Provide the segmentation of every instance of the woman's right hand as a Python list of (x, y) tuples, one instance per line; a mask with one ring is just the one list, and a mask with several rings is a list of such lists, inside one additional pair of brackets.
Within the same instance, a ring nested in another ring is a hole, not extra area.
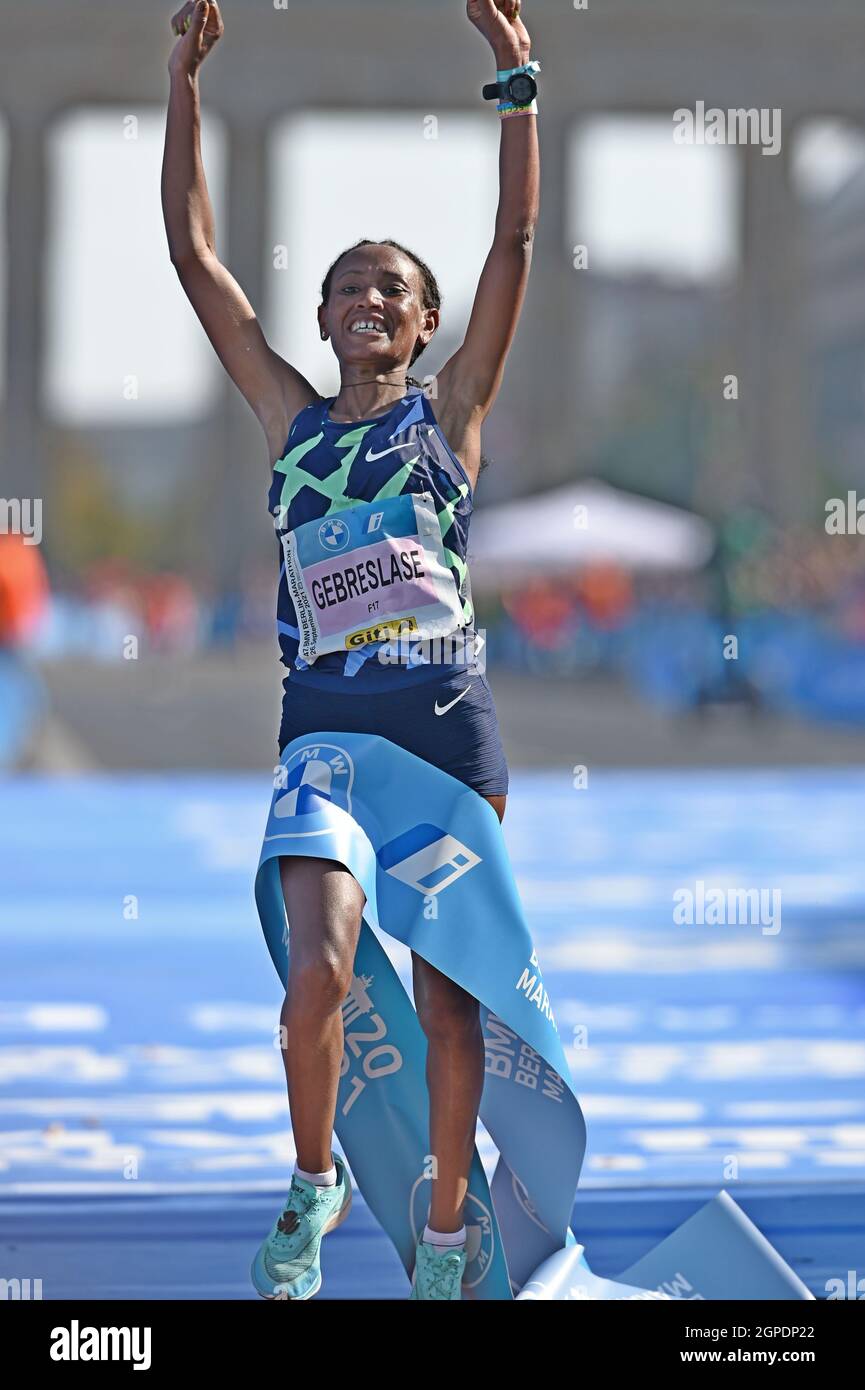
[(173, 17), (171, 23), (172, 30), (178, 37), (170, 56), (168, 65), (170, 73), (188, 75), (195, 73), (224, 32), (224, 26), (217, 3), (213, 0), (189, 0)]

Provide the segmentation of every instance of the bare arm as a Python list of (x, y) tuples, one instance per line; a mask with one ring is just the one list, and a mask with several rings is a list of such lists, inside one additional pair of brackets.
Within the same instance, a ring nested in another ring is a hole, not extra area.
[[(439, 393), (448, 399), (448, 411), (458, 435), (462, 427), (478, 426), (489, 412), (500, 388), (506, 360), (515, 333), (525, 295), (531, 261), (533, 234), (539, 211), (539, 155), (536, 116), (520, 115), (501, 119), (499, 170), (500, 191), (493, 242), (482, 270), (464, 342), (438, 376)], [(499, 69), (515, 67), (529, 60), (531, 41), (513, 0), (468, 0), (468, 16), (491, 42)]]
[(171, 22), (180, 35), (169, 60), (170, 88), (161, 186), (163, 211), (170, 257), (182, 286), (222, 364), (255, 413), (267, 439), (272, 464), (281, 454), (291, 421), (306, 404), (320, 397), (308, 381), (269, 346), (245, 293), (216, 254), (214, 220), (201, 157), (199, 72), (202, 61), (225, 31), (217, 3), (186, 3)]

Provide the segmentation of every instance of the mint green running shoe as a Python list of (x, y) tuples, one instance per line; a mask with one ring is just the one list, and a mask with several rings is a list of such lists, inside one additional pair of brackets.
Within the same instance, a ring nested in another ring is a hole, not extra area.
[(262, 1297), (275, 1300), (303, 1300), (312, 1298), (321, 1287), (320, 1246), (322, 1237), (342, 1223), (350, 1210), (352, 1199), (351, 1185), (341, 1158), (333, 1156), (337, 1172), (337, 1184), (327, 1187), (316, 1186), (294, 1175), (282, 1214), (259, 1249), (251, 1268), (252, 1283)]
[(416, 1252), (416, 1260), (410, 1296), (410, 1300), (461, 1300), (461, 1282), (467, 1259), (466, 1247), (438, 1248), (419, 1239)]

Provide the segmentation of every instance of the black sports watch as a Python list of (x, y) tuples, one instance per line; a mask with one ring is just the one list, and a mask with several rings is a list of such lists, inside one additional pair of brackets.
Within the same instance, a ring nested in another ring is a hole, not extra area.
[(485, 85), (482, 90), (484, 100), (499, 100), (510, 101), (514, 106), (521, 107), (531, 105), (538, 93), (538, 85), (533, 74), (534, 71), (540, 71), (540, 63), (532, 62), (513, 73), (505, 80)]

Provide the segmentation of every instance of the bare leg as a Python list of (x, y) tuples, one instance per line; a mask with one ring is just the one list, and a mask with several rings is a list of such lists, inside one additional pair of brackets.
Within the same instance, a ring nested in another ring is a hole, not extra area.
[(299, 1168), (319, 1173), (332, 1167), (331, 1144), (343, 1047), (342, 1004), (348, 992), (366, 895), (353, 875), (335, 860), (281, 856), (280, 874), (290, 929), (289, 977), (280, 1022), (291, 1118)]
[[(431, 1153), (435, 1163), (429, 1218), (431, 1229), (443, 1233), (458, 1231), (463, 1223), (463, 1212), (474, 1145), (478, 1112), (484, 1081), (484, 1047), (477, 1000), (426, 961), (412, 953), (415, 1004), (428, 1044), (426, 1072), (429, 1096), (429, 1124)], [(502, 820), (507, 797), (487, 797)]]
[(432, 966), (413, 953), (414, 996), (419, 1018), (428, 1042), (426, 1075), (429, 1095), (429, 1126), (431, 1155), (434, 1161), (429, 1223), (435, 1231), (452, 1232), (461, 1227), (484, 1075), (484, 1050), (477, 1000)]

